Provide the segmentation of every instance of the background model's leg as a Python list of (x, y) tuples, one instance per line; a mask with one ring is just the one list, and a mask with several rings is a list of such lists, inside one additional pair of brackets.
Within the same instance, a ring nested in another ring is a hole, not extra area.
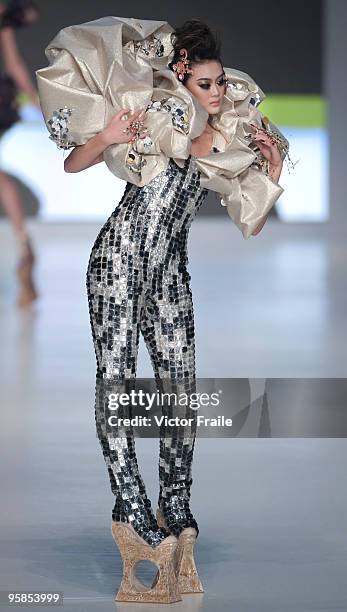
[(34, 284), (33, 275), (33, 268), (35, 260), (31, 239), (28, 233), (25, 221), (25, 214), (20, 193), (14, 181), (7, 173), (0, 171), (0, 202), (13, 228), (17, 242), (19, 254), (19, 258), (17, 266), (17, 275), (20, 283), (18, 299), (18, 303), (21, 307), (34, 301), (37, 297), (37, 291)]

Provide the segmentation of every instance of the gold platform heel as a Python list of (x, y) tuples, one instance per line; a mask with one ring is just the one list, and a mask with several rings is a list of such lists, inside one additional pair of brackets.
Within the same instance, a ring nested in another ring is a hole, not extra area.
[[(123, 563), (123, 574), (121, 584), (114, 601), (130, 602), (171, 603), (182, 601), (176, 574), (178, 541), (170, 536), (162, 541), (156, 548), (152, 547), (140, 537), (131, 524), (112, 521), (112, 534), (120, 552)], [(145, 585), (135, 576), (135, 568), (137, 563), (143, 560), (148, 560), (156, 565), (158, 569), (156, 577), (151, 587)]]
[[(195, 563), (193, 552), (195, 541), (196, 543), (196, 535), (189, 533), (185, 533), (186, 530), (183, 530), (178, 539), (178, 554), (175, 556), (178, 563), (176, 570), (178, 581), (179, 592), (182, 594), (193, 593), (200, 593), (204, 592), (203, 586), (199, 578)], [(168, 529), (164, 515), (158, 507), (156, 515), (158, 526), (163, 528)]]

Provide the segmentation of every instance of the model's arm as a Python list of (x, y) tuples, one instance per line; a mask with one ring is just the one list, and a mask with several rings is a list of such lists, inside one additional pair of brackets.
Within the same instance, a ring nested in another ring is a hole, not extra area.
[(18, 50), (15, 37), (15, 30), (11, 27), (5, 27), (0, 30), (0, 38), (1, 48), (4, 64), (4, 69), (14, 80), (19, 89), (26, 94), (34, 105), (40, 106), (37, 92), (32, 81), (28, 70)]
[(79, 172), (103, 161), (103, 153), (107, 147), (113, 144), (119, 144), (131, 142), (133, 139), (133, 135), (130, 131), (126, 132), (129, 127), (131, 122), (137, 120), (141, 121), (143, 110), (132, 112), (127, 120), (121, 119), (130, 111), (123, 109), (116, 114), (111, 120), (108, 126), (89, 140), (86, 144), (75, 147), (64, 162), (64, 171), (72, 173)]
[(103, 152), (109, 145), (106, 144), (104, 140), (104, 135), (102, 131), (100, 133), (91, 138), (86, 144), (75, 147), (64, 162), (64, 171), (70, 173), (79, 172), (103, 161)]

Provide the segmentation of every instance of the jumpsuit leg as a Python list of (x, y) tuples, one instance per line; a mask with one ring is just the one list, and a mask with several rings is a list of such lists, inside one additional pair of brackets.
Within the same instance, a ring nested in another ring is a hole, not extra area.
[[(125, 381), (136, 377), (136, 373), (140, 328), (139, 324), (143, 300), (143, 285), (133, 268), (132, 255), (121, 249), (121, 238), (116, 238), (112, 223), (113, 215), (102, 229), (93, 247), (89, 261), (87, 273), (87, 291), (90, 320), (97, 365), (95, 396), (95, 417), (97, 433), (110, 478), (111, 489), (116, 497), (116, 503), (113, 513), (113, 520), (129, 522), (143, 539), (154, 548), (168, 535), (166, 531), (158, 528), (138, 467), (132, 428), (122, 426), (109, 428), (108, 416), (113, 416), (108, 405), (108, 392), (117, 393), (125, 391)], [(130, 408), (120, 405), (116, 413), (118, 417), (131, 417)]]
[[(174, 261), (163, 277), (154, 284), (155, 290), (146, 295), (141, 322), (141, 329), (150, 357), (159, 390), (168, 385), (171, 393), (176, 392), (194, 393), (196, 389), (195, 366), (195, 336), (193, 303), (190, 285), (190, 276), (184, 264)], [(199, 532), (198, 525), (189, 508), (190, 492), (192, 481), (192, 463), (196, 432), (196, 410), (190, 408), (189, 401), (183, 412), (180, 406), (179, 416), (191, 419), (191, 423), (186, 427), (179, 426), (171, 428), (163, 424), (160, 430), (159, 459), (159, 494), (158, 505), (164, 515), (169, 529), (177, 537), (185, 527), (193, 527)], [(172, 418), (178, 412), (173, 405), (163, 405), (163, 415)]]

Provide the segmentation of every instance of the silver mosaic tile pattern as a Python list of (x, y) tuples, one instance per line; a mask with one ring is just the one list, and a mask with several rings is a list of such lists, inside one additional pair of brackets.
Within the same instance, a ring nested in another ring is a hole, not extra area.
[[(178, 537), (184, 528), (194, 527), (198, 535), (199, 531), (197, 522), (191, 512), (189, 504), (191, 494), (192, 476), (192, 465), (196, 431), (196, 421), (197, 411), (188, 406), (180, 408), (179, 413), (180, 418), (188, 420), (186, 426), (167, 427), (163, 425), (160, 432), (159, 479), (159, 494), (158, 505), (165, 517), (169, 531)], [(186, 382), (186, 395), (197, 392), (195, 378), (191, 376)], [(177, 412), (176, 408), (167, 404), (163, 408), (163, 413), (170, 418), (174, 417)], [(180, 393), (181, 385), (171, 385), (175, 387), (176, 393)]]
[[(98, 234), (90, 255), (86, 277), (90, 319), (97, 365), (95, 415), (97, 432), (110, 478), (111, 488), (116, 497), (113, 519), (129, 522), (148, 543), (155, 547), (165, 536), (167, 532), (158, 528), (137, 464), (134, 440), (131, 429), (120, 431), (116, 437), (107, 431), (104, 386), (111, 382), (113, 393), (116, 385), (121, 389), (125, 381), (136, 377), (139, 337), (142, 332), (152, 363), (156, 380), (188, 381), (189, 389), (193, 390), (195, 382), (195, 352), (194, 315), (188, 263), (187, 244), (189, 228), (207, 193), (200, 183), (200, 174), (193, 158), (189, 157), (181, 169), (171, 158), (166, 169), (143, 188), (127, 182), (123, 197)], [(161, 431), (159, 472), (160, 482), (160, 503), (172, 527), (177, 517), (176, 528), (181, 529), (183, 524), (193, 522), (188, 505), (191, 476), (191, 466), (195, 435), (193, 426), (188, 433)]]

